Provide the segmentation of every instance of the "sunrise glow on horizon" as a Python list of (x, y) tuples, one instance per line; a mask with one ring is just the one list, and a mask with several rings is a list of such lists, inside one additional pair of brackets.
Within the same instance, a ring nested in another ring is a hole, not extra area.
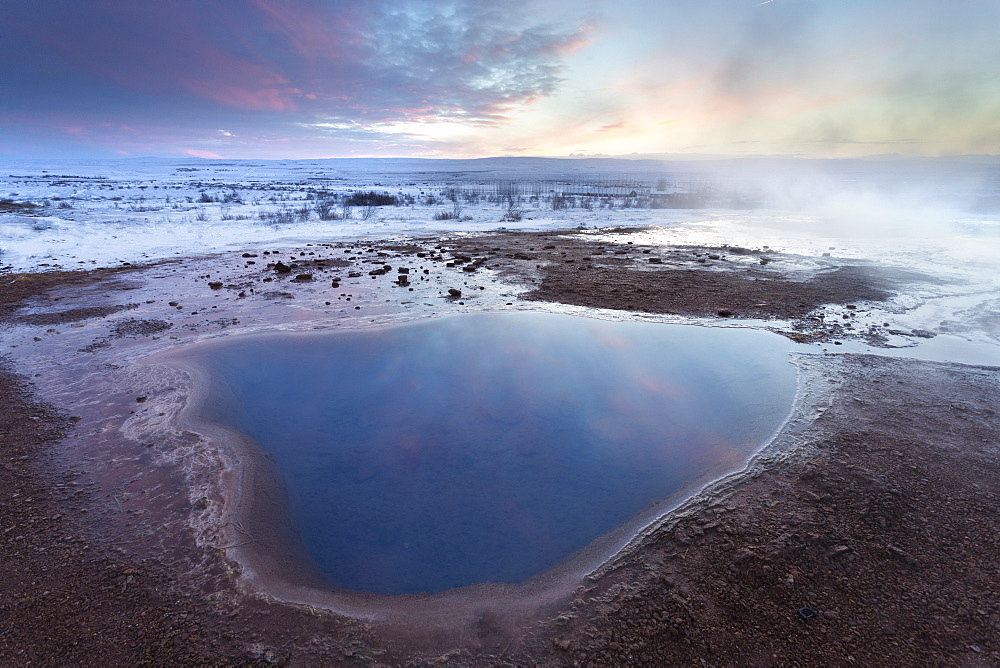
[(465, 0), (437, 1), (251, 0), (132, 2), (105, 0), (6, 2), (0, 24), (0, 82), (0, 158), (140, 156), (246, 158), (567, 156), (572, 155), (780, 155), (846, 157), (893, 153), (914, 156), (1000, 153), (1000, 3), (984, 0), (932, 1), (704, 0), (520, 0), (503, 4)]

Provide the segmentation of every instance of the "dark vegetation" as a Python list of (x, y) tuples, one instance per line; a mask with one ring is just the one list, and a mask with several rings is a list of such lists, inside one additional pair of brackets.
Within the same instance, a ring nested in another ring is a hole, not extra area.
[(387, 193), (371, 191), (365, 192), (356, 192), (350, 195), (345, 201), (345, 206), (396, 206), (400, 203), (398, 198)]

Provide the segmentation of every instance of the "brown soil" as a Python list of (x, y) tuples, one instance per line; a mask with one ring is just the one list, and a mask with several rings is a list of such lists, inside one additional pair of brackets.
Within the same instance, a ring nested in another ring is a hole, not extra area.
[[(66, 286), (83, 286), (116, 280), (139, 268), (135, 266), (113, 269), (104, 268), (85, 271), (53, 271), (41, 273), (0, 273), (0, 316), (8, 316), (34, 299), (50, 290)], [(112, 306), (110, 311), (98, 308), (90, 313), (79, 308), (74, 312), (56, 312), (43, 315), (27, 314), (20, 317), (23, 321), (35, 324), (56, 324), (105, 315), (130, 307), (128, 305)]]
[(0, 415), (0, 434), (4, 435), (0, 471), (0, 515), (3, 523), (0, 551), (0, 657), (6, 665), (46, 665), (105, 662), (122, 665), (154, 662), (172, 657), (185, 663), (209, 662), (213, 656), (239, 656), (242, 648), (231, 638), (224, 640), (205, 623), (214, 611), (207, 601), (188, 596), (178, 601), (160, 584), (173, 578), (154, 563), (125, 563), (112, 554), (111, 546), (92, 543), (78, 526), (86, 507), (86, 490), (77, 487), (72, 475), (52, 479), (43, 473), (45, 452), (71, 428), (73, 423), (50, 406), (34, 403), (25, 382), (0, 369), (0, 399), (5, 409)]
[[(499, 619), (471, 637), (454, 637), (454, 650), (423, 657), (366, 625), (336, 615), (244, 595), (222, 554), (198, 549), (190, 535), (175, 536), (176, 549), (161, 558), (138, 558), (118, 549), (104, 528), (119, 509), (53, 465), (48, 453), (74, 425), (58, 408), (37, 403), (27, 382), (0, 365), (0, 624), (0, 663), (7, 665), (230, 665), (289, 662), (300, 665), (534, 665), (818, 665), (999, 665), (998, 472), (1000, 370), (863, 356), (817, 357), (829, 389), (829, 407), (782, 434), (772, 456), (760, 458), (746, 475), (719, 484), (717, 495), (673, 515), (608, 567), (590, 578), (563, 609), (544, 621), (509, 631)], [(809, 337), (851, 334), (814, 318), (816, 305), (883, 299), (916, 278), (834, 260), (813, 278), (791, 280), (759, 263), (722, 263), (727, 249), (649, 249), (595, 256), (593, 243), (555, 235), (508, 234), (380, 248), (405, 255), (426, 254), (474, 268), (488, 266), (531, 289), (527, 298), (620, 309), (708, 316), (724, 308), (741, 317), (793, 319)], [(0, 314), (11, 327), (24, 320), (19, 308), (65, 283), (123, 287), (114, 271), (19, 276), (0, 292)], [(55, 300), (37, 317), (66, 322), (107, 314), (60, 310)], [(132, 319), (121, 334), (165, 329), (166, 324)], [(655, 251), (662, 263), (647, 262)]]
[(314, 614), (292, 606), (276, 606), (240, 595), (223, 560), (209, 557), (207, 569), (190, 536), (178, 537), (178, 553), (188, 557), (134, 559), (105, 538), (101, 529), (115, 510), (76, 481), (76, 473), (53, 471), (46, 454), (72, 427), (73, 421), (53, 407), (32, 401), (30, 384), (10, 373), (0, 360), (0, 481), (0, 665), (267, 665), (285, 663), (299, 634), (318, 637), (311, 644), (313, 653), (343, 661), (372, 655), (361, 626), (349, 620)]
[[(855, 331), (851, 311), (861, 302), (883, 302), (913, 282), (929, 282), (933, 279), (913, 272), (876, 266), (856, 260), (845, 261), (829, 257), (807, 259), (819, 267), (806, 277), (790, 272), (787, 267), (804, 258), (765, 250), (736, 247), (655, 246), (629, 243), (606, 244), (592, 241), (586, 233), (507, 233), (485, 237), (465, 237), (449, 241), (446, 247), (454, 253), (464, 253), (476, 264), (499, 270), (501, 274), (530, 288), (522, 298), (597, 308), (697, 317), (793, 321), (793, 331), (780, 332), (798, 341), (826, 341), (838, 338), (862, 338), (874, 344), (884, 339), (884, 328), (876, 325)], [(848, 312), (834, 317), (819, 310), (822, 306), (846, 306)], [(626, 239), (638, 230), (617, 230), (617, 235)]]
[[(1000, 604), (997, 600), (1000, 502), (1000, 422), (996, 408), (1000, 372), (982, 369), (859, 356), (839, 359), (830, 374), (843, 384), (833, 405), (803, 433), (804, 446), (791, 460), (772, 465), (691, 515), (662, 528), (579, 595), (564, 615), (531, 634), (520, 657), (544, 663), (610, 665), (692, 665), (704, 660), (713, 665), (997, 665)], [(805, 620), (798, 612), (808, 607), (816, 616)]]

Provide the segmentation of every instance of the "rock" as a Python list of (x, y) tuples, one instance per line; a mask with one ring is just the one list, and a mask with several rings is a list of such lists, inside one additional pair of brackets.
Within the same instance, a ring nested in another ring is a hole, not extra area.
[(936, 333), (921, 329), (914, 329), (911, 331), (911, 335), (916, 337), (929, 339), (935, 337)]
[(285, 274), (290, 273), (291, 269), (292, 268), (280, 261), (273, 266), (274, 270), (278, 273)]
[(140, 396), (136, 398), (136, 402), (139, 403), (143, 403), (147, 401), (147, 396)]
[(258, 255), (247, 252), (242, 254), (242, 258), (247, 258), (258, 257)]
[(662, 264), (662, 259), (657, 257), (653, 257), (648, 259), (648, 262), (652, 264)]
[(913, 556), (900, 548), (890, 544), (887, 548), (892, 554), (902, 560), (907, 564), (911, 566), (916, 566), (920, 564)]
[(725, 309), (721, 309), (717, 311), (718, 318), (719, 317), (721, 317), (725, 318), (730, 317), (734, 314), (730, 311)]
[(214, 290), (218, 290), (222, 288), (224, 283), (220, 282), (209, 282), (209, 287)]
[(312, 273), (305, 273), (299, 274), (293, 280), (296, 282), (307, 282), (312, 281), (313, 277)]
[(830, 550), (828, 554), (829, 557), (837, 557), (846, 554), (851, 551), (851, 547), (844, 545), (837, 545)]
[(448, 291), (449, 296), (453, 298), (458, 298), (462, 296), (462, 291), (458, 289), (452, 288), (451, 287)]
[(399, 274), (409, 274), (410, 270), (409, 268), (401, 267), (397, 269), (397, 270)]
[(359, 272), (350, 272), (348, 275), (349, 278), (359, 278), (363, 275)]

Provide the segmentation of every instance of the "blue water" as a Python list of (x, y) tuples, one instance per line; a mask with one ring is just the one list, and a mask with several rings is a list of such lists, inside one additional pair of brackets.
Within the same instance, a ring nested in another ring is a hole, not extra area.
[(790, 409), (796, 383), (787, 340), (765, 332), (636, 322), (619, 323), (552, 314), (460, 315), (377, 330), (237, 339), (212, 349), (205, 362), (217, 373), (206, 417), (245, 431), (269, 454), (288, 487), (292, 513), (311, 556), (337, 588), (391, 594), (433, 592), (480, 582), (519, 582), (548, 569), (657, 500), (670, 496), (706, 472), (725, 465), (735, 468), (778, 427)]

